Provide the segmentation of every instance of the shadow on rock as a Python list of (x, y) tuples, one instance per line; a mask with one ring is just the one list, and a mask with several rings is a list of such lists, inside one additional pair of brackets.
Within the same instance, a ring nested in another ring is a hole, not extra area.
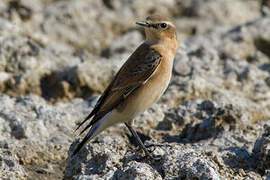
[(256, 141), (254, 145), (253, 152), (253, 156), (255, 160), (255, 163), (253, 163), (257, 166), (253, 167), (258, 171), (259, 174), (264, 175), (268, 172), (267, 171), (269, 172), (270, 166), (270, 126), (266, 124), (264, 126), (264, 132)]
[(73, 67), (62, 71), (54, 71), (49, 74), (43, 76), (40, 81), (40, 85), (42, 94), (41, 94), (46, 100), (55, 101), (59, 100), (60, 99), (66, 99), (68, 100), (73, 98), (76, 97), (88, 98), (89, 97), (93, 94), (93, 90), (89, 87), (86, 85), (82, 85), (79, 78), (77, 76), (77, 67)]
[[(79, 139), (76, 139), (71, 145), (68, 153), (71, 154), (68, 157), (67, 161), (67, 165), (64, 172), (65, 175), (63, 179), (71, 179), (74, 175), (79, 174), (83, 171), (82, 166), (83, 162), (85, 162), (89, 153), (87, 153), (85, 148), (82, 148), (80, 152), (76, 155), (72, 157), (71, 156), (72, 152), (71, 150), (75, 148), (79, 142)], [(89, 168), (88, 171), (96, 171), (95, 169), (91, 168)], [(93, 159), (89, 160), (92, 161), (92, 160)], [(89, 163), (92, 164), (94, 163)]]
[(216, 138), (220, 135), (225, 131), (232, 131), (236, 129), (241, 124), (240, 120), (242, 116), (241, 110), (237, 108), (230, 104), (228, 104), (222, 107), (218, 107), (213, 101), (209, 100), (205, 100), (199, 103), (194, 101), (187, 102), (175, 108), (170, 109), (167, 113), (163, 121), (159, 123), (156, 129), (165, 131), (174, 131), (174, 134), (165, 133), (164, 138), (166, 142), (191, 143), (197, 142), (211, 138)]
[(252, 155), (246, 149), (242, 147), (232, 146), (233, 147), (229, 147), (225, 149), (224, 148), (225, 153), (223, 156), (224, 165), (225, 164), (229, 166), (229, 167), (238, 169), (251, 170), (253, 165), (255, 165), (254, 162)]

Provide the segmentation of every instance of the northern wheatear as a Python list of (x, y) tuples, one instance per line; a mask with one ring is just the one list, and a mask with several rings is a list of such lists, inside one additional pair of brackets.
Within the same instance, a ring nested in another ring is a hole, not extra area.
[(146, 41), (142, 43), (128, 59), (120, 69), (114, 78), (99, 99), (91, 113), (79, 124), (76, 130), (80, 128), (88, 119), (92, 118), (86, 127), (82, 130), (80, 134), (90, 128), (87, 134), (74, 150), (73, 155), (75, 155), (86, 143), (108, 127), (120, 122), (124, 123), (133, 135), (139, 145), (144, 151), (146, 155), (152, 157), (151, 155), (142, 142), (136, 132), (131, 126), (133, 118), (140, 114), (151, 105), (159, 99), (166, 89), (169, 83), (171, 76), (174, 58), (177, 52), (178, 46), (178, 42), (176, 32), (176, 28), (172, 21), (168, 18), (157, 15), (153, 15), (146, 18), (146, 21), (137, 22), (135, 23), (145, 28)]

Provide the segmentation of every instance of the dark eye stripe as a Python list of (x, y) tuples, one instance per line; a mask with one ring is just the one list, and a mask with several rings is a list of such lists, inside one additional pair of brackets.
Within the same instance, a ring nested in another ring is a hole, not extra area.
[(152, 26), (153, 28), (158, 29), (159, 27), (164, 28), (165, 28), (169, 25), (165, 23), (161, 23), (159, 24), (151, 24), (151, 28)]
[(158, 24), (153, 24), (150, 26), (156, 29), (158, 29)]

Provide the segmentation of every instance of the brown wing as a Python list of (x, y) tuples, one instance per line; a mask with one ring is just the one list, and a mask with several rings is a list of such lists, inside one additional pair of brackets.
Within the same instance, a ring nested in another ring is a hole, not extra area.
[(124, 64), (118, 72), (115, 77), (99, 99), (97, 103), (92, 111), (78, 126), (76, 130), (90, 118), (94, 116), (90, 123), (82, 130), (81, 134), (92, 125), (117, 106), (135, 89), (137, 88), (147, 81), (147, 80), (153, 73), (160, 63), (162, 57), (160, 53), (148, 45), (144, 43), (140, 45)]

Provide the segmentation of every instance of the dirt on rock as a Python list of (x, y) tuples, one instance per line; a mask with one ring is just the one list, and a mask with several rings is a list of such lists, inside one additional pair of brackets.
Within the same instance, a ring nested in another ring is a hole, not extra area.
[[(5, 0), (0, 3), (0, 179), (176, 179), (270, 179), (270, 129), (270, 8), (268, 0), (256, 0), (252, 1), (240, 0), (170, 0), (166, 1), (160, 0), (139, 1), (129, 0), (114, 1), (106, 0), (101, 1), (85, 0), (35, 0)], [(176, 24), (180, 47), (176, 56), (170, 85), (160, 100), (141, 115), (134, 120), (134, 127), (145, 144), (162, 142), (163, 146), (149, 148), (154, 154), (162, 156), (159, 161), (145, 159), (142, 152), (138, 150), (135, 140), (122, 124), (109, 128), (86, 145), (76, 157), (70, 157), (80, 138), (74, 131), (76, 124), (86, 117), (93, 107), (98, 97), (127, 58), (144, 39), (144, 35), (141, 29), (135, 26), (135, 22), (155, 13), (171, 17)]]

